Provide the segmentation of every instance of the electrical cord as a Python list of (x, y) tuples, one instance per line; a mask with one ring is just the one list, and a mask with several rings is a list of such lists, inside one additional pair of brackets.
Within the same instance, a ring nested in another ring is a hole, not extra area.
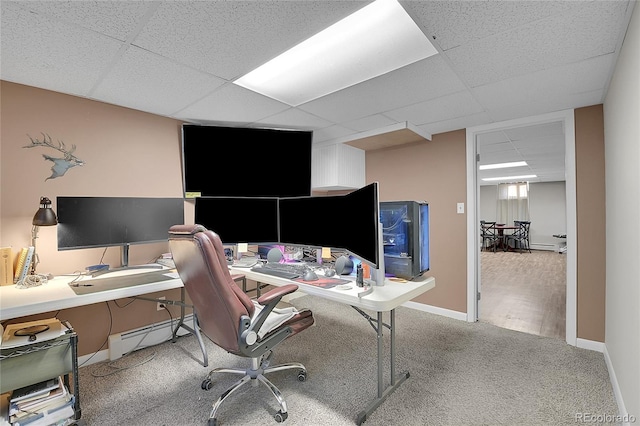
[[(94, 377), (106, 377), (117, 373), (123, 371), (131, 369), (147, 363), (155, 358), (157, 354), (156, 351), (144, 359), (136, 363), (125, 366), (119, 366), (115, 364), (122, 359), (125, 358), (137, 350), (147, 348), (156, 345), (141, 346), (142, 343), (149, 334), (156, 328), (156, 324), (152, 324), (151, 328), (143, 335), (134, 348), (123, 354), (121, 358), (110, 362), (105, 365), (112, 370), (104, 372), (93, 372), (90, 374)], [(173, 326), (174, 318), (165, 304), (164, 308), (170, 316), (170, 329), (173, 333)], [(173, 335), (172, 336), (160, 343), (167, 342), (173, 338)], [(123, 306), (127, 306), (135, 300), (135, 299)], [(116, 306), (120, 307), (117, 303)]]
[(23, 289), (30, 288), (42, 285), (48, 283), (48, 276), (43, 274), (37, 274), (33, 275), (28, 275), (24, 277), (24, 279), (16, 283), (16, 288)]
[(89, 361), (107, 345), (109, 337), (111, 334), (113, 326), (113, 317), (111, 309), (109, 305), (109, 301), (105, 302), (109, 313), (109, 330), (107, 334), (107, 337), (103, 343), (96, 352), (95, 352), (81, 364), (77, 367), (81, 367), (83, 366)]
[(100, 259), (99, 263), (100, 265), (103, 264), (103, 260), (105, 255), (108, 248), (109, 247), (105, 247), (105, 248)]

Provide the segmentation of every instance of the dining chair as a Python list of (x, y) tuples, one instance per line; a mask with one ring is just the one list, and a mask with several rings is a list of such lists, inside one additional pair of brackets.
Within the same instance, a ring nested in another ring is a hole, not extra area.
[(506, 239), (505, 249), (509, 248), (509, 242), (513, 241), (514, 245), (514, 249), (518, 249), (521, 254), (523, 249), (527, 250), (531, 253), (529, 237), (530, 231), (530, 221), (514, 221), (514, 226), (518, 226), (518, 229), (513, 233), (505, 237)]
[[(239, 374), (243, 377), (230, 387), (213, 403), (207, 426), (217, 426), (218, 421), (216, 416), (222, 402), (246, 383), (263, 383), (275, 397), (281, 408), (274, 415), (276, 422), (282, 422), (288, 418), (287, 405), (279, 389), (264, 376), (268, 373), (291, 369), (297, 370), (297, 378), (301, 381), (306, 381), (306, 368), (298, 362), (270, 366), (274, 348), (287, 339), (313, 325), (314, 319), (311, 311), (276, 307), (282, 297), (297, 290), (297, 284), (286, 284), (261, 295), (257, 300), (250, 299), (233, 280), (228, 268), (222, 243), (218, 235), (200, 225), (173, 225), (169, 231), (169, 244), (177, 271), (193, 304), (201, 331), (215, 344), (229, 353), (252, 360), (248, 368), (216, 368), (210, 371), (201, 384), (201, 389), (208, 390), (212, 387), (213, 375), (217, 373)], [(247, 407), (255, 407), (254, 402)]]
[(482, 249), (486, 251), (490, 246), (495, 254), (500, 237), (497, 232), (496, 225), (495, 221), (491, 222), (482, 220), (480, 222), (481, 227)]

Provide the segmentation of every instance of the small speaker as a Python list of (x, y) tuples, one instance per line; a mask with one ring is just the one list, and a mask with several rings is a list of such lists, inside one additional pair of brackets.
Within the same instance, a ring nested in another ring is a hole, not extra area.
[(353, 269), (353, 261), (347, 256), (341, 256), (336, 260), (335, 267), (336, 274), (341, 275), (348, 275), (352, 273)]
[(282, 259), (283, 257), (283, 253), (277, 248), (272, 248), (268, 251), (267, 256), (267, 261), (270, 263), (279, 263)]

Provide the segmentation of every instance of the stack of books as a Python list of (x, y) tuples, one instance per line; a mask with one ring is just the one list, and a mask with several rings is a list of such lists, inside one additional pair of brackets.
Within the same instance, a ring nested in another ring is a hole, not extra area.
[(39, 426), (73, 424), (75, 415), (74, 406), (74, 396), (68, 391), (61, 377), (57, 377), (52, 379), (15, 390), (11, 394), (9, 408), (9, 421), (11, 425), (18, 426)]

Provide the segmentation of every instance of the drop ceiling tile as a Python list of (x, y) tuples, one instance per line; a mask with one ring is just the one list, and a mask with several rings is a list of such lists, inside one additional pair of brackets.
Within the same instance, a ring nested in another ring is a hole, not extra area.
[(513, 119), (538, 115), (554, 111), (558, 111), (599, 104), (603, 102), (604, 96), (604, 89), (567, 96), (562, 99), (553, 102), (547, 101), (533, 102), (515, 105), (506, 105), (493, 108), (489, 112), (492, 118), (496, 121), (504, 121)]
[(493, 131), (485, 133), (481, 133), (476, 136), (476, 140), (479, 146), (483, 147), (486, 146), (498, 144), (508, 143), (510, 139), (504, 131), (500, 130), (501, 131)]
[(88, 0), (78, 1), (61, 1), (23, 1), (17, 2), (23, 9), (35, 12), (48, 18), (62, 21), (70, 24), (74, 24), (98, 33), (104, 34), (122, 41), (126, 41), (137, 32), (139, 26), (145, 21), (147, 12), (156, 7), (154, 2), (146, 1), (92, 1)]
[[(451, 72), (449, 67), (438, 54), (426, 59), (370, 80), (299, 106), (299, 108), (334, 122), (348, 122), (372, 115), (385, 112), (405, 105), (435, 98), (464, 89), (463, 83)], [(406, 118), (399, 121), (407, 121)]]
[(520, 75), (607, 54), (613, 53), (618, 42), (619, 32), (614, 28), (620, 28), (625, 16), (627, 2), (613, 1), (596, 2), (578, 2), (579, 6), (567, 13), (559, 14), (512, 30), (499, 33), (450, 50), (446, 53), (456, 71), (471, 88)]
[(553, 137), (558, 138), (564, 138), (563, 122), (558, 121), (557, 122), (545, 123), (508, 129), (503, 130), (504, 134), (508, 136), (510, 140), (516, 141), (519, 140), (529, 140), (535, 138), (549, 138)]
[(520, 151), (525, 152), (529, 149), (532, 149), (541, 154), (554, 154), (560, 152), (564, 152), (564, 136), (560, 136), (546, 137), (540, 136), (538, 137), (533, 137), (523, 140), (517, 140), (512, 142), (513, 146)]
[(175, 117), (188, 121), (193, 121), (236, 122), (249, 123), (258, 121), (286, 110), (289, 106), (230, 83), (227, 83), (220, 88), (177, 113)]
[(333, 123), (295, 108), (291, 108), (256, 122), (256, 124), (268, 127), (273, 127), (294, 129), (306, 129), (311, 130), (328, 127), (333, 124)]
[(331, 144), (333, 140), (337, 139), (353, 134), (353, 130), (343, 127), (339, 125), (334, 125), (324, 128), (315, 130), (313, 134), (313, 144), (322, 146), (323, 145)]
[[(184, 108), (207, 93), (224, 84), (223, 80), (166, 59), (131, 45), (91, 94), (92, 96), (106, 102), (120, 105), (144, 111), (154, 112), (161, 115), (169, 115)], [(175, 80), (175, 75), (180, 75), (181, 79)]]
[(134, 44), (185, 64), (228, 80), (237, 78), (360, 8), (368, 2), (352, 1), (319, 2), (263, 1), (178, 1), (174, 2), (163, 2), (148, 23), (135, 40)]
[(444, 51), (463, 45), (470, 41), (479, 39), (517, 27), (570, 9), (576, 5), (571, 2), (557, 1), (515, 1), (511, 0), (503, 1), (411, 1), (401, 2), (408, 12), (428, 36), (436, 36), (436, 41)]
[(382, 114), (375, 114), (360, 119), (348, 122), (347, 122), (341, 124), (346, 127), (357, 131), (358, 132), (363, 132), (376, 129), (381, 128), (395, 124), (399, 121), (394, 120)]
[(417, 126), (418, 128), (427, 133), (434, 134), (442, 133), (481, 125), (493, 122), (493, 118), (484, 112), (480, 113), (472, 114), (451, 119), (439, 121)]
[(529, 143), (527, 146), (522, 146), (517, 148), (517, 151), (526, 157), (534, 159), (555, 157), (559, 154), (564, 155), (564, 140), (557, 140), (557, 147), (552, 149), (547, 149), (538, 145), (534, 142)]
[(518, 76), (473, 88), (472, 90), (479, 102), (487, 109), (502, 108), (506, 106), (536, 102), (560, 101), (570, 95), (581, 93), (598, 88), (605, 88), (607, 77), (613, 68), (615, 59), (614, 54), (601, 56), (583, 61)]
[[(515, 149), (510, 141), (506, 141), (499, 142), (496, 138), (494, 142), (487, 142), (487, 140), (480, 140), (478, 137), (477, 141), (478, 145), (478, 152), (481, 154), (491, 154), (497, 152), (506, 152), (511, 153), (515, 152)], [(499, 131), (493, 134), (498, 135)]]
[(114, 39), (71, 25), (50, 20), (42, 16), (11, 5), (2, 5), (1, 38), (2, 65), (0, 69), (0, 77), (5, 80), (79, 96), (86, 96), (91, 87), (95, 84), (102, 71), (117, 53), (122, 44)]
[(399, 121), (404, 120), (420, 125), (435, 122), (471, 115), (482, 112), (482, 108), (475, 100), (468, 91), (464, 91), (448, 95), (435, 99), (387, 112), (386, 115)]

